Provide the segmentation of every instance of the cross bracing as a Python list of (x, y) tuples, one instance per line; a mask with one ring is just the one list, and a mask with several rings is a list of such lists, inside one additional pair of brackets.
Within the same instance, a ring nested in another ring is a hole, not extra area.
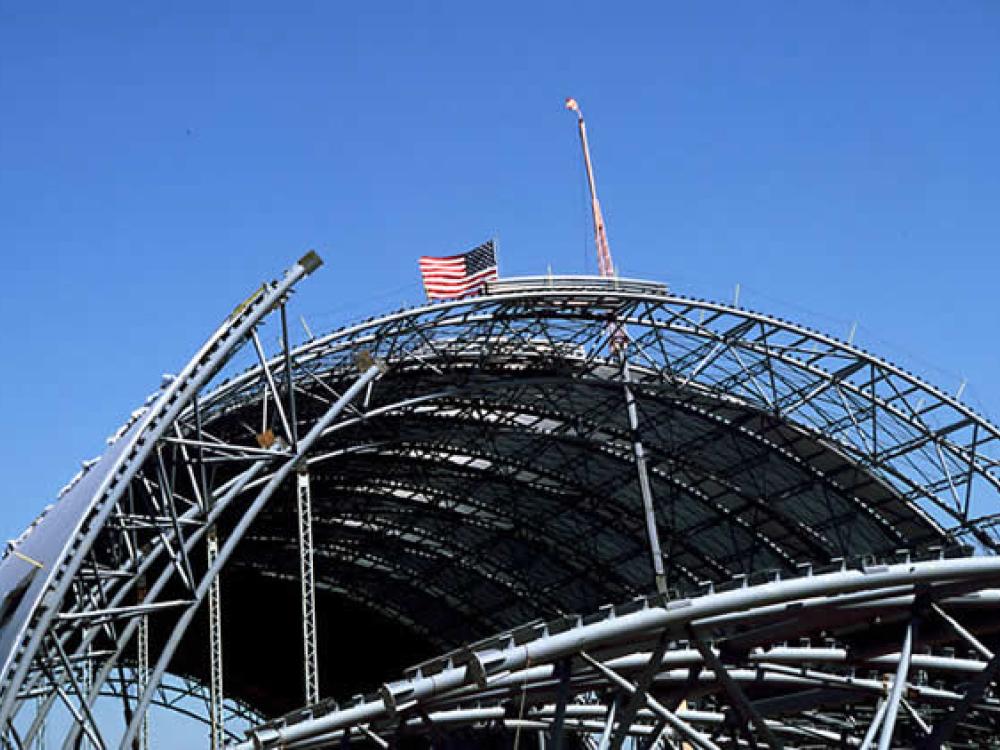
[[(649, 282), (581, 278), (506, 280), (475, 299), (394, 312), (290, 348), (285, 309), (292, 286), (316, 264), (306, 258), (281, 281), (266, 285), (238, 308), (188, 366), (24, 538), (0, 566), (4, 588), (2, 711), (10, 745), (30, 743), (52, 705), (63, 705), (75, 719), (71, 738), (130, 747), (143, 736), (142, 716), (172, 672), (192, 674), (210, 687), (208, 706), (235, 698), (265, 714), (312, 702), (323, 685), (370, 687), (377, 675), (343, 652), (343, 622), (322, 617), (322, 607), (354, 606), (409, 634), (396, 656), (462, 648), (495, 632), (529, 633), (613, 602), (638, 601), (655, 589), (636, 447), (640, 444), (645, 479), (669, 599), (716, 595), (727, 587), (785, 580), (846, 560), (894, 560), (974, 553), (972, 566), (997, 552), (997, 429), (959, 402), (893, 365), (825, 335), (757, 313), (673, 295)], [(854, 726), (876, 726), (871, 742), (890, 742), (894, 732), (944, 733), (948, 717), (916, 701), (920, 685), (869, 702), (872, 692), (852, 687), (852, 702), (829, 700), (846, 661), (857, 670), (856, 631), (880, 618), (866, 649), (901, 648), (906, 632), (912, 664), (940, 642), (980, 645), (978, 674), (990, 674), (988, 597), (969, 603), (986, 582), (964, 569), (931, 597), (873, 591), (843, 595), (835, 610), (841, 632), (823, 636), (846, 655), (812, 682), (813, 699), (789, 693), (760, 706), (760, 668), (731, 647), (714, 652), (721, 632), (695, 630), (649, 648), (674, 658), (680, 640), (708, 666), (668, 679), (649, 669), (622, 676), (598, 654), (572, 652), (601, 677), (572, 674), (574, 704), (548, 710), (536, 700), (504, 729), (552, 735), (571, 729), (583, 744), (600, 737), (616, 749), (627, 735), (668, 746), (696, 724), (689, 741), (731, 746), (824, 743), (835, 726), (849, 746)], [(296, 671), (240, 673), (258, 633), (226, 626), (226, 612), (275, 626), (257, 583), (266, 581), (269, 595), (299, 592), (305, 626), (287, 652), (307, 661), (305, 689)], [(783, 639), (820, 637), (831, 613), (807, 611), (773, 622), (765, 608), (727, 642), (776, 649)], [(360, 741), (378, 743), (414, 722), (432, 734), (434, 704), (394, 709), (391, 724), (352, 726)], [(91, 716), (95, 700), (116, 694), (125, 729), (109, 735)], [(211, 599), (224, 610), (212, 620), (216, 667), (208, 674), (209, 641), (198, 622)], [(932, 639), (927, 607), (942, 602), (955, 609), (954, 621)], [(991, 677), (950, 688), (978, 712)], [(280, 350), (271, 353), (257, 328), (280, 312)], [(222, 382), (217, 373), (242, 349), (257, 364)], [(304, 531), (296, 487), (296, 476), (308, 478), (311, 524)], [(127, 667), (148, 647), (147, 686)], [(480, 726), (487, 719), (467, 720), (460, 706), (440, 726)], [(77, 662), (89, 665), (85, 676), (65, 682), (53, 678)], [(797, 718), (772, 725), (769, 711), (791, 707)], [(765, 681), (795, 682), (774, 665)], [(665, 715), (642, 697), (676, 703)], [(712, 622), (738, 623), (747, 613), (731, 612)], [(645, 642), (627, 641), (615, 649), (635, 654)], [(139, 648), (142, 621), (150, 623), (147, 647)], [(704, 708), (678, 708), (686, 700), (707, 701)]]
[[(384, 741), (451, 731), (457, 726), (473, 726), (484, 732), (531, 726), (551, 736), (557, 713), (582, 721), (567, 723), (561, 731), (602, 737), (602, 744), (616, 727), (612, 705), (622, 705), (614, 694), (635, 695), (643, 685), (637, 709), (618, 731), (633, 738), (657, 735), (659, 720), (667, 720), (667, 741), (704, 748), (752, 746), (863, 747), (866, 735), (883, 738), (887, 747), (938, 746), (947, 738), (951, 747), (984, 747), (996, 742), (999, 705), (990, 693), (970, 694), (970, 680), (993, 677), (997, 665), (992, 655), (962, 656), (938, 645), (955, 637), (951, 617), (934, 618), (933, 608), (961, 611), (968, 622), (980, 617), (975, 629), (997, 630), (985, 624), (1000, 603), (1000, 592), (987, 587), (1000, 573), (996, 558), (970, 557), (845, 568), (755, 585), (741, 585), (691, 598), (644, 598), (622, 607), (605, 608), (595, 616), (534, 623), (476, 643), (417, 666), (373, 692), (340, 704), (330, 701), (268, 723), (250, 732), (239, 750), (263, 747), (303, 748), (370, 742), (372, 733)], [(728, 682), (764, 730), (755, 733), (719, 685)], [(858, 628), (860, 609), (880, 613), (880, 628)], [(959, 715), (964, 727), (960, 737), (934, 735)], [(818, 644), (810, 637), (816, 617), (824, 620), (823, 637)], [(568, 690), (560, 690), (559, 664), (568, 665)], [(923, 650), (913, 650), (918, 622)], [(894, 707), (881, 709), (895, 693)]]

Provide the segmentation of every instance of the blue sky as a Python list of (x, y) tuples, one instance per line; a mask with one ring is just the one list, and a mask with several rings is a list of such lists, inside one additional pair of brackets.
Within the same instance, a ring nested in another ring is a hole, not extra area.
[(594, 272), (595, 265), (574, 121), (561, 105), (567, 94), (579, 99), (588, 118), (612, 249), (622, 273), (664, 279), (679, 293), (729, 300), (740, 282), (743, 304), (845, 335), (857, 320), (859, 343), (915, 370), (951, 392), (968, 378), (967, 399), (989, 414), (1000, 416), (997, 279), (1000, 238), (1000, 5), (994, 2), (472, 3), (35, 3), (0, 0), (0, 240), (6, 280), (0, 297), (4, 450), (0, 454), (0, 535), (14, 536), (159, 382), (160, 372), (176, 371), (235, 302), (313, 247), (327, 259), (326, 268), (303, 285), (295, 303), (316, 330), (420, 300), (416, 256), (455, 252), (498, 234), (503, 274)]
[(965, 377), (971, 402), (1000, 417), (997, 280), (1000, 239), (1000, 5), (992, 2), (899, 2), (564, 4), (522, 3), (34, 3), (0, 0), (0, 247), (5, 269), (0, 342), (6, 364), (0, 395), (5, 439), (0, 461), (0, 535), (14, 536), (159, 382), (160, 372), (177, 370), (232, 305), (312, 247), (326, 257), (326, 268), (303, 285), (295, 305), (318, 330), (420, 299), (416, 256), (458, 251), (498, 234), (504, 274), (595, 271), (583, 178), (572, 116), (561, 108), (565, 95), (578, 97), (588, 118), (612, 249), (622, 273), (663, 279), (680, 293), (730, 300), (737, 282), (745, 305), (809, 323), (843, 337), (858, 320), (857, 341), (954, 392)]
[(986, 413), (1000, 416), (997, 279), (1000, 238), (1000, 5), (994, 2), (414, 3), (35, 3), (0, 0), (0, 244), (6, 280), (0, 297), (4, 450), (0, 454), (0, 536), (14, 536), (159, 382), (160, 372), (176, 371), (233, 304), (313, 247), (327, 259), (325, 270), (303, 284), (295, 305), (317, 331), (419, 299), (417, 255), (456, 252), (498, 234), (504, 274), (593, 272), (596, 266), (573, 118), (561, 108), (567, 94), (579, 99), (588, 118), (612, 249), (622, 273), (664, 279), (679, 293), (729, 300), (739, 282), (742, 303), (845, 336), (857, 320), (857, 342), (915, 370), (951, 392), (967, 377), (966, 397)]

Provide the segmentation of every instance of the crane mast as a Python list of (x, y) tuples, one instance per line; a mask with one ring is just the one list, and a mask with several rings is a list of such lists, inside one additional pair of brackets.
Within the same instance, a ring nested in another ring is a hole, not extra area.
[[(640, 437), (639, 407), (628, 360), (628, 335), (617, 315), (613, 314), (609, 322), (609, 341), (611, 349), (619, 362), (627, 416), (633, 439), (633, 452), (647, 533), (654, 585), (662, 595), (667, 592), (667, 579), (658, 531), (655, 504), (644, 447)], [(615, 272), (603, 217), (598, 197), (584, 118), (578, 102), (572, 98), (566, 98), (566, 108), (576, 113), (578, 129), (587, 173), (600, 276), (613, 279)]]
[(591, 207), (595, 236), (595, 243), (597, 251), (599, 272), (602, 277), (613, 277), (615, 273), (605, 225), (597, 193), (596, 184), (587, 136), (585, 121), (578, 103), (574, 98), (566, 98), (566, 108), (576, 113), (578, 130), (586, 168), (591, 201)]

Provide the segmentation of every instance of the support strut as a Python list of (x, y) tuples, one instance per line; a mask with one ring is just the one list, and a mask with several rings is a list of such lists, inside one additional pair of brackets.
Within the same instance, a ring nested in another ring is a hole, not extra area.
[[(195, 592), (194, 599), (175, 623), (171, 632), (160, 652), (158, 660), (150, 675), (150, 684), (140, 698), (137, 712), (147, 711), (153, 697), (152, 688), (159, 683), (198, 607), (203, 603), (219, 573), (233, 553), (237, 545), (277, 489), (296, 469), (299, 461), (332, 424), (347, 405), (363, 392), (369, 383), (382, 374), (379, 365), (372, 365), (358, 379), (314, 424), (307, 434), (300, 440), (298, 453), (276, 470), (259, 490), (256, 496), (242, 514), (219, 551), (216, 559), (209, 566)], [(119, 750), (127, 750), (139, 729), (134, 716), (119, 744)]]
[(886, 710), (881, 733), (878, 744), (878, 750), (889, 750), (892, 740), (899, 708), (905, 687), (907, 683), (912, 652), (918, 620), (915, 614), (906, 629), (898, 663), (897, 671), (886, 701)]
[[(136, 681), (137, 685), (137, 696), (142, 695), (147, 686), (149, 675), (149, 628), (148, 615), (142, 614), (139, 619), (137, 638), (137, 648), (138, 652)], [(149, 750), (149, 723), (147, 715), (142, 716), (137, 746), (139, 750)]]
[(661, 594), (667, 594), (667, 587), (662, 554), (656, 521), (654, 501), (648, 475), (648, 469), (643, 446), (640, 437), (636, 400), (631, 384), (631, 376), (627, 357), (623, 349), (621, 353), (622, 369), (622, 377), (630, 430), (632, 437), (633, 451), (642, 501), (646, 528), (656, 589)]
[(314, 705), (320, 700), (319, 685), (315, 595), (314, 556), (312, 529), (311, 485), (308, 468), (303, 466), (296, 473), (298, 512), (302, 615), (304, 660), (305, 699), (307, 705)]
[[(211, 581), (209, 592), (210, 668), (211, 672), (210, 687), (210, 750), (222, 750), (225, 745), (225, 734), (223, 708), (224, 695), (223, 690), (220, 576), (215, 576)], [(214, 525), (207, 533), (206, 539), (209, 570), (214, 566), (218, 555), (219, 548), (217, 531)]]

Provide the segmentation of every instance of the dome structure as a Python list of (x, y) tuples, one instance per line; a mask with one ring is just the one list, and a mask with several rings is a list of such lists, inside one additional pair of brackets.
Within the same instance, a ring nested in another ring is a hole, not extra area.
[[(11, 548), (0, 564), (0, 710), (9, 747), (28, 746), (53, 710), (69, 715), (67, 740), (128, 748), (144, 743), (143, 718), (151, 703), (172, 706), (170, 695), (201, 696), (217, 747), (235, 716), (253, 725), (240, 747), (324, 747), (355, 743), (524, 741), (646, 747), (793, 747), (932, 744), (973, 747), (994, 733), (995, 611), (998, 595), (998, 428), (955, 399), (896, 366), (834, 337), (750, 310), (679, 296), (655, 282), (587, 277), (506, 278), (480, 296), (390, 313), (289, 346), (285, 310), (294, 286), (320, 264), (309, 255), (238, 307), (198, 353)], [(109, 727), (92, 714), (101, 695), (121, 705), (121, 726)], [(257, 333), (268, 317), (278, 324), (272, 337)], [(264, 338), (281, 342), (274, 354), (265, 352)]]

